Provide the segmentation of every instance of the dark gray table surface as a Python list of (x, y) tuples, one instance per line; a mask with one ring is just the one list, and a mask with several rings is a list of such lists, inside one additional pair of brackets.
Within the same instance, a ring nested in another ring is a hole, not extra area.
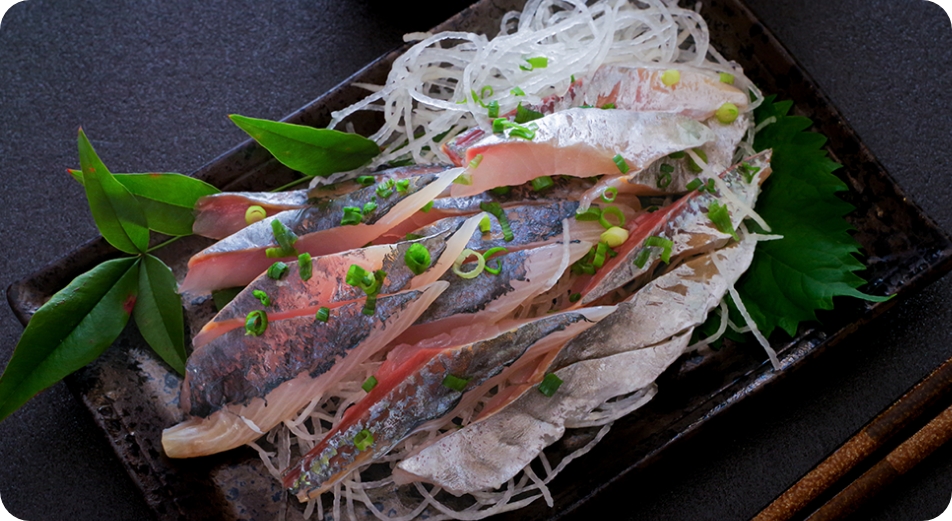
[[(80, 187), (64, 171), (77, 164), (76, 129), (82, 125), (112, 171), (193, 171), (245, 138), (224, 116), (231, 113), (278, 119), (310, 101), (375, 57), (398, 45), (404, 32), (427, 29), (467, 4), (461, 1), (401, 3), (378, 0), (257, 2), (125, 0), (108, 2), (31, 0), (13, 6), (0, 23), (0, 233), (6, 255), (0, 256), (0, 289), (72, 250), (97, 234)], [(628, 519), (744, 519), (750, 517), (952, 353), (952, 277), (947, 276), (892, 310), (811, 365), (717, 421), (657, 466), (631, 477), (580, 513), (585, 519), (616, 511)], [(809, 72), (908, 195), (945, 230), (952, 232), (952, 23), (940, 7), (924, 0), (750, 0), (753, 9)], [(63, 384), (57, 384), (0, 424), (0, 498), (11, 514), (26, 520), (148, 519), (151, 513), (88, 413)], [(952, 498), (952, 447), (944, 447), (887, 491), (857, 517), (864, 520), (924, 520), (941, 514)], [(23, 328), (6, 305), (0, 307), (0, 357), (5, 365)]]

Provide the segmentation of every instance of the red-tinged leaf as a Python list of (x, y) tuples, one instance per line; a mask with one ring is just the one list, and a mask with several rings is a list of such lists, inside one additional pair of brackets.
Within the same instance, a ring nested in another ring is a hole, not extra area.
[(292, 169), (309, 176), (320, 176), (325, 177), (333, 173), (352, 170), (362, 166), (379, 153), (379, 148), (373, 141), (358, 135), (330, 129), (320, 129), (306, 126), (247, 117), (235, 114), (228, 117), (238, 126), (268, 150), (278, 161)]
[(121, 184), (117, 181), (99, 158), (84, 132), (80, 128), (78, 140), (79, 153), (86, 194), (94, 220), (101, 234), (110, 244), (121, 251), (134, 254), (144, 252), (148, 246), (149, 236), (148, 223), (144, 213), (135, 197)]
[(10, 361), (0, 378), (0, 420), (4, 419), (36, 394), (94, 360), (117, 338), (127, 323), (135, 303), (137, 293), (139, 258), (124, 258), (105, 262), (76, 278), (65, 288), (57, 293), (33, 315), (18, 343)]
[(139, 273), (138, 296), (133, 314), (140, 333), (157, 354), (179, 373), (184, 375), (186, 355), (184, 344), (184, 324), (181, 299), (176, 292), (177, 285), (173, 274), (166, 264), (152, 255), (144, 255)]

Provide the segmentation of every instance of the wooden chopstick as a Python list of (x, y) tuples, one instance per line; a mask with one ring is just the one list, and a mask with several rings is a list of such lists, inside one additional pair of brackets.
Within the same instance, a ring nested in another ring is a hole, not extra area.
[[(758, 514), (752, 521), (786, 521), (799, 513), (846, 474), (884, 445), (896, 434), (952, 389), (952, 359), (949, 359), (912, 388), (888, 408), (873, 419), (861, 430)], [(846, 515), (846, 508), (855, 508), (862, 499), (870, 497), (865, 491), (876, 482), (884, 486), (897, 476), (905, 472), (952, 436), (952, 406), (891, 453), (883, 460), (855, 481), (811, 516), (809, 520), (832, 519), (831, 514)]]

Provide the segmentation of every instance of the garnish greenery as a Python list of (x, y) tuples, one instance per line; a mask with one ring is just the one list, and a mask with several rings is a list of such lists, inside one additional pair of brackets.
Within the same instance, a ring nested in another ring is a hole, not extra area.
[(776, 101), (772, 95), (754, 112), (758, 124), (770, 118), (776, 118), (757, 134), (754, 147), (758, 151), (773, 148), (771, 176), (766, 180), (755, 209), (771, 227), (771, 233), (782, 235), (783, 239), (759, 243), (751, 266), (736, 286), (745, 306), (763, 334), (767, 337), (778, 327), (793, 337), (800, 322), (817, 320), (816, 309), (833, 309), (833, 297), (848, 296), (879, 302), (889, 298), (868, 295), (856, 289), (867, 282), (855, 273), (865, 268), (859, 260), (859, 244), (848, 232), (853, 228), (844, 218), (854, 207), (835, 195), (848, 187), (832, 173), (842, 166), (830, 159), (823, 147), (827, 139), (820, 134), (806, 131), (813, 124), (809, 118), (789, 114), (792, 101)]
[(282, 164), (309, 177), (318, 176), (325, 177), (333, 173), (356, 169), (381, 152), (376, 143), (360, 135), (333, 130), (253, 118), (234, 114), (229, 116), (232, 121), (264, 147)]

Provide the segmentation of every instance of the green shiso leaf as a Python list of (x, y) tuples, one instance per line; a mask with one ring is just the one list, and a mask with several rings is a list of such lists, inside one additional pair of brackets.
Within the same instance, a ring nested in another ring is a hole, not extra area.
[(186, 355), (184, 340), (184, 324), (181, 299), (176, 290), (177, 286), (175, 278), (170, 268), (159, 259), (151, 255), (143, 255), (139, 274), (138, 298), (133, 313), (136, 324), (143, 337), (158, 355), (180, 374), (184, 375)]
[(91, 212), (97, 227), (102, 235), (112, 246), (121, 251), (133, 254), (143, 252), (148, 248), (149, 232), (146, 217), (138, 202), (131, 192), (116, 180), (99, 158), (82, 129), (78, 134), (78, 145), (85, 190)]
[(358, 135), (333, 130), (252, 118), (234, 114), (229, 116), (233, 122), (273, 154), (278, 161), (290, 168), (309, 176), (318, 176), (325, 177), (333, 173), (355, 169), (363, 165), (379, 153), (379, 148), (373, 141)]
[(91, 270), (77, 277), (65, 288), (58, 292), (34, 314), (17, 344), (12, 357), (0, 379), (0, 420), (4, 419), (40, 391), (49, 387), (97, 358), (115, 340), (125, 327), (136, 304), (139, 266), (139, 258), (123, 258), (103, 262)]
[[(192, 226), (194, 222), (194, 207), (199, 198), (221, 192), (216, 187), (197, 179), (177, 173), (117, 173), (112, 176), (135, 197), (145, 214), (149, 229), (171, 236), (183, 236), (192, 234)], [(78, 183), (85, 184), (81, 171), (71, 169), (69, 172)]]
[(813, 124), (808, 118), (788, 115), (792, 102), (776, 102), (771, 95), (755, 112), (758, 123), (772, 117), (777, 120), (762, 129), (756, 137), (754, 148), (758, 151), (773, 148), (772, 173), (765, 183), (756, 206), (757, 211), (772, 228), (771, 233), (782, 235), (784, 239), (759, 243), (752, 264), (736, 286), (743, 302), (764, 335), (769, 336), (778, 326), (793, 337), (800, 322), (816, 320), (816, 309), (833, 309), (833, 297), (848, 296), (879, 302), (889, 298), (868, 295), (857, 290), (866, 281), (855, 273), (865, 268), (858, 258), (860, 245), (850, 234), (852, 227), (844, 218), (854, 207), (835, 195), (848, 187), (832, 173), (842, 166), (829, 158), (822, 148), (826, 141), (822, 135), (805, 131)]

